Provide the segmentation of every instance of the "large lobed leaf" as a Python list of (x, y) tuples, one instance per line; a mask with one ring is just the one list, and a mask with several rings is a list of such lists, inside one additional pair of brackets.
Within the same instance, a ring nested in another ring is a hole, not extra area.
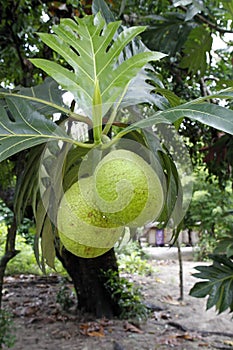
[(228, 259), (229, 258), (233, 258), (233, 238), (232, 234), (229, 233), (228, 235), (225, 235), (218, 240), (217, 245), (217, 246), (214, 251), (214, 253), (218, 254), (222, 254), (225, 253)]
[(210, 31), (206, 30), (205, 26), (198, 26), (193, 29), (190, 33), (188, 38), (184, 46), (184, 56), (180, 63), (180, 67), (188, 70), (189, 73), (196, 74), (199, 70), (202, 77), (205, 73), (207, 68), (207, 54), (211, 49), (213, 40)]
[(233, 263), (232, 259), (228, 258), (224, 255), (213, 255), (209, 256), (213, 259), (213, 264), (209, 266), (198, 266), (194, 268), (200, 272), (192, 275), (198, 278), (206, 280), (205, 281), (196, 283), (190, 292), (190, 295), (194, 297), (201, 298), (208, 296), (207, 309), (209, 309), (215, 306), (217, 311), (220, 313), (230, 308), (230, 312), (233, 312)]
[[(65, 91), (59, 88), (59, 86), (56, 81), (49, 77), (44, 80), (42, 84), (30, 87), (18, 87), (12, 91), (23, 97), (24, 96), (28, 103), (31, 103), (38, 112), (44, 115), (52, 115), (53, 113), (64, 112), (64, 108), (65, 108), (62, 97)], [(69, 112), (67, 108), (67, 113)], [(26, 98), (29, 97), (29, 99)]]
[[(127, 91), (125, 95), (122, 99), (120, 106), (123, 108), (124, 107), (135, 105), (142, 103), (148, 103), (155, 106), (161, 110), (167, 109), (169, 106), (168, 100), (161, 94), (157, 94), (156, 91), (159, 89), (168, 92), (164, 87), (162, 83), (158, 77), (154, 68), (151, 64), (147, 64), (142, 68), (140, 70), (134, 78), (130, 82), (128, 86)], [(125, 59), (128, 59), (133, 56), (143, 52), (149, 52), (148, 48), (139, 40), (134, 40), (131, 44), (126, 47), (120, 56), (118, 62), (123, 63)]]
[(191, 21), (185, 21), (185, 15), (177, 12), (175, 13), (169, 12), (171, 13), (165, 13), (164, 16), (152, 14), (144, 18), (151, 21), (151, 23), (147, 30), (142, 34), (142, 38), (144, 43), (152, 50), (159, 50), (166, 53), (170, 56), (176, 55), (183, 47), (191, 30), (192, 30), (193, 24)]
[(1, 161), (25, 149), (53, 140), (62, 140), (71, 143), (75, 143), (75, 140), (68, 136), (65, 131), (50, 120), (45, 118), (45, 116), (36, 111), (31, 105), (19, 97), (10, 97), (10, 96), (5, 99), (7, 106), (7, 108), (0, 106), (0, 161)]
[[(169, 107), (169, 102), (172, 105), (170, 96), (174, 101), (174, 94), (164, 89), (164, 85), (159, 78), (154, 68), (150, 63), (144, 66), (130, 82), (127, 88), (126, 94), (124, 95), (120, 104), (120, 107), (125, 107), (139, 104), (140, 103), (148, 103), (154, 105), (159, 109), (163, 110)], [(117, 64), (119, 65), (131, 57), (141, 52), (148, 52), (150, 51), (138, 37), (131, 41), (123, 50), (119, 56)], [(93, 14), (101, 13), (106, 22), (106, 23), (113, 22), (114, 18), (109, 8), (103, 0), (94, 0), (92, 4), (92, 8)], [(126, 27), (120, 26), (118, 32), (124, 31)], [(160, 94), (156, 93), (160, 88)], [(178, 97), (175, 98), (178, 100)]]
[(92, 3), (92, 12), (93, 14), (97, 14), (99, 11), (105, 20), (106, 22), (107, 23), (114, 22), (115, 20), (113, 13), (110, 10), (108, 6), (105, 2), (104, 0), (93, 0)]
[(97, 15), (88, 16), (81, 19), (76, 17), (75, 21), (68, 19), (63, 19), (59, 25), (53, 27), (54, 34), (39, 34), (42, 41), (63, 57), (66, 62), (73, 68), (73, 72), (57, 63), (42, 59), (33, 59), (32, 62), (51, 76), (66, 90), (72, 92), (79, 106), (90, 116), (96, 82), (99, 81), (102, 103), (111, 106), (123, 93), (127, 85), (149, 61), (157, 61), (165, 56), (163, 53), (147, 51), (138, 53), (125, 60), (121, 64), (117, 64), (117, 60), (125, 46), (135, 37), (145, 30), (145, 27), (133, 27), (124, 29), (119, 35), (117, 31), (121, 23), (121, 21), (106, 23), (104, 19), (99, 12)]
[(26, 102), (32, 107), (34, 111), (37, 111), (41, 114), (51, 117), (55, 113), (61, 113), (74, 119), (78, 121), (86, 123), (90, 125), (92, 122), (87, 118), (74, 112), (63, 103), (63, 96), (66, 91), (62, 90), (56, 82), (56, 81), (50, 78), (46, 78), (43, 83), (35, 86), (29, 87), (25, 87), (19, 86), (12, 90), (0, 88), (0, 105), (5, 108), (8, 108), (5, 99), (6, 98), (10, 97), (11, 99), (16, 98), (18, 102), (20, 98), (21, 99)]
[[(214, 104), (206, 103), (197, 103), (196, 104), (194, 100), (192, 103), (188, 103), (172, 108), (162, 111), (158, 111), (152, 116), (148, 118), (135, 123), (127, 129), (124, 130), (124, 133), (133, 128), (145, 128), (150, 127), (155, 124), (161, 122), (167, 123), (169, 122), (174, 123), (183, 118), (186, 117), (210, 126), (217, 129), (233, 135), (233, 111), (224, 107), (219, 106)], [(233, 97), (229, 95), (229, 97)]]

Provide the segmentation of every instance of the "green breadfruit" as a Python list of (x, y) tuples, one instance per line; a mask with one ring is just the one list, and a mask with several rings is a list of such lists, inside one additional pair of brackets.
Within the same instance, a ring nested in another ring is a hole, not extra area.
[(58, 211), (57, 223), (58, 231), (63, 233), (68, 238), (82, 245), (98, 248), (112, 248), (123, 232), (123, 228), (115, 225), (113, 226), (109, 221), (107, 216), (96, 207), (93, 186), (93, 177), (88, 177), (80, 180), (72, 185), (65, 193), (61, 201)]
[(156, 220), (161, 212), (164, 205), (164, 194), (162, 184), (159, 177), (151, 166), (141, 157), (135, 153), (127, 150), (120, 149), (112, 151), (100, 161), (94, 172), (94, 176), (96, 195), (96, 202), (100, 210), (104, 212), (111, 223), (123, 226), (138, 227), (142, 226), (149, 222)]
[(105, 253), (112, 248), (97, 248), (83, 245), (73, 240), (72, 240), (65, 235), (63, 233), (59, 232), (59, 236), (63, 245), (64, 245), (66, 249), (75, 255), (84, 258), (92, 258), (97, 257), (104, 254)]
[(151, 221), (154, 221), (160, 214), (164, 204), (164, 196), (162, 184), (159, 177), (154, 170), (143, 158), (132, 152), (127, 150), (113, 150), (100, 161), (94, 171), (93, 176), (86, 178), (82, 178), (71, 186), (64, 195), (59, 206), (57, 224), (59, 235), (64, 246), (74, 254), (84, 257), (91, 257), (100, 255), (112, 248), (117, 241), (123, 234), (124, 226), (137, 227), (142, 226)]

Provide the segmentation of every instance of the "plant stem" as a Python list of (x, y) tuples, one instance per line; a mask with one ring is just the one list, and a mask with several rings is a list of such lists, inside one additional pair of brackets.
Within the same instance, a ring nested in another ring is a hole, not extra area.
[(183, 275), (183, 267), (182, 254), (179, 241), (178, 240), (177, 238), (178, 257), (179, 263), (179, 277), (180, 285), (179, 283), (180, 291), (180, 295), (179, 300), (181, 300), (181, 302), (184, 298), (184, 292)]

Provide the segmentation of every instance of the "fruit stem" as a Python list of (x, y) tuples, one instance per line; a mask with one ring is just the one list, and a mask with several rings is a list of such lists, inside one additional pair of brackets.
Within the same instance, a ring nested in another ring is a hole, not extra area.
[(124, 130), (120, 132), (112, 139), (110, 139), (108, 143), (103, 143), (101, 147), (103, 151), (104, 150), (108, 148), (111, 147), (120, 139), (125, 135), (130, 132), (132, 131), (130, 130), (128, 130), (124, 132)]

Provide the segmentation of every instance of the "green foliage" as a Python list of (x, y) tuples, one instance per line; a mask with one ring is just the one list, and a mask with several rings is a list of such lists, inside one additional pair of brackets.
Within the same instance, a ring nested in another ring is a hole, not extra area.
[[(159, 111), (149, 118), (144, 120), (139, 121), (135, 123), (123, 132), (129, 129), (135, 128), (144, 128), (149, 127), (159, 122), (166, 122), (166, 120), (172, 123), (176, 122), (183, 119), (183, 117), (188, 117), (193, 121), (197, 121), (228, 133), (233, 135), (233, 111), (220, 106), (219, 106), (204, 102), (200, 103), (200, 99), (195, 100), (190, 103), (183, 104), (173, 108), (170, 108), (164, 111)], [(220, 93), (219, 95), (213, 95), (220, 98), (224, 95)], [(228, 92), (232, 92), (232, 88), (226, 91)], [(211, 96), (206, 97), (208, 100)], [(233, 97), (229, 95), (229, 98)]]
[(1, 1), (0, 30), (0, 40), (1, 44), (0, 53), (1, 58), (0, 63), (0, 82), (4, 81), (8, 84), (13, 84), (18, 85), (19, 83), (26, 85), (30, 84), (34, 81), (31, 78), (31, 69), (30, 64), (27, 58), (28, 57), (38, 53), (38, 51), (43, 48), (40, 42), (35, 43), (35, 32), (39, 27), (43, 28), (48, 25), (43, 22), (42, 13), (45, 8), (44, 4), (36, 1), (23, 0), (19, 2), (9, 1)]
[(25, 244), (30, 244), (32, 247), (34, 243), (35, 231), (35, 224), (33, 220), (27, 218), (23, 218), (22, 222), (21, 223), (18, 227), (18, 231), (17, 229), (18, 234), (22, 236), (25, 240)]
[(207, 69), (207, 54), (211, 49), (213, 40), (210, 32), (203, 26), (196, 27), (190, 32), (184, 47), (184, 55), (180, 63), (180, 68), (187, 68), (189, 73), (196, 74), (204, 75)]
[(72, 139), (60, 128), (50, 120), (45, 118), (43, 115), (36, 111), (27, 103), (24, 100), (17, 97), (9, 97), (5, 99), (7, 106), (11, 114), (11, 118), (7, 113), (4, 107), (0, 106), (1, 119), (0, 130), (0, 140), (1, 144), (0, 161), (4, 160), (12, 155), (25, 149), (48, 141), (51, 139), (63, 140), (68, 142), (72, 142)]
[(193, 24), (185, 20), (185, 15), (181, 14), (165, 12), (164, 14), (153, 15), (149, 15), (145, 17), (145, 22), (150, 24), (147, 29), (145, 33), (142, 34), (142, 39), (150, 49), (154, 49), (159, 50), (166, 53), (170, 56), (174, 56), (181, 50), (185, 43), (189, 34), (192, 29)]
[(140, 321), (145, 320), (148, 315), (148, 311), (146, 307), (143, 303), (142, 295), (140, 290), (135, 284), (131, 282), (126, 278), (120, 277), (116, 271), (109, 270), (107, 271), (101, 271), (105, 279), (106, 279), (105, 286), (112, 298), (115, 303), (117, 303), (121, 311), (120, 314), (120, 318), (125, 319)]
[(133, 252), (129, 255), (125, 255), (121, 254), (118, 257), (118, 263), (120, 272), (130, 274), (136, 274), (140, 275), (147, 276), (152, 274), (153, 270), (152, 266), (145, 260), (143, 260), (140, 256), (138, 252)]
[[(37, 263), (32, 245), (30, 241), (32, 240), (32, 233), (25, 237), (21, 235), (17, 235), (16, 249), (21, 251), (7, 264), (6, 274), (10, 275), (19, 274), (32, 274), (41, 275), (42, 273)], [(7, 227), (4, 222), (0, 222), (0, 258), (4, 254), (6, 237), (7, 233)], [(60, 262), (57, 259), (55, 262), (55, 270), (59, 275), (67, 276)], [(54, 273), (54, 270), (48, 268), (46, 271), (48, 273)]]
[(103, 105), (107, 104), (108, 108), (121, 96), (125, 94), (125, 89), (130, 81), (135, 77), (140, 70), (148, 61), (157, 60), (165, 56), (163, 54), (154, 52), (142, 52), (132, 56), (118, 65), (117, 60), (123, 49), (134, 37), (144, 31), (146, 27), (134, 27), (126, 29), (116, 36), (116, 34), (121, 22), (111, 22), (107, 24), (99, 12), (96, 16), (88, 16), (81, 19), (76, 16), (75, 21), (67, 19), (62, 20), (58, 26), (53, 26), (53, 30), (56, 35), (46, 34), (40, 34), (41, 40), (62, 56), (69, 65), (73, 68), (74, 73), (52, 61), (40, 59), (33, 59), (32, 63), (43, 70), (60, 84), (64, 89), (73, 93), (74, 97), (78, 104), (89, 117), (93, 110), (89, 110), (93, 103), (93, 99), (96, 83), (99, 82), (100, 93)]
[[(24, 274), (37, 274), (35, 275), (41, 274), (41, 272), (36, 261), (34, 254), (33, 249), (31, 245), (26, 243), (26, 239), (21, 236), (19, 234), (17, 238), (16, 249), (21, 251), (20, 252), (20, 253), (10, 261), (7, 265), (6, 274), (10, 275), (26, 273)], [(0, 254), (3, 255), (4, 251), (4, 244), (0, 245)], [(0, 237), (4, 242), (6, 235), (6, 231), (4, 235), (2, 231), (1, 232)]]
[(233, 232), (230, 233), (232, 234), (225, 235), (218, 240), (215, 248), (214, 253), (218, 254), (222, 254), (225, 253), (227, 258), (232, 258), (233, 256)]
[[(35, 225), (34, 221), (28, 218), (23, 218), (20, 225), (19, 225), (17, 229), (17, 233), (21, 235), (26, 241), (26, 243), (33, 245), (35, 233)], [(11, 225), (12, 224), (13, 214), (12, 210), (9, 209), (4, 202), (1, 201), (1, 198), (0, 200), (0, 231), (1, 229), (0, 236), (4, 239), (5, 239), (6, 231), (7, 227)]]
[(121, 247), (115, 247), (115, 251), (119, 256), (122, 255), (126, 255), (128, 256), (135, 252), (136, 252), (138, 256), (139, 256), (143, 259), (145, 259), (148, 257), (147, 255), (140, 245), (138, 241), (135, 241), (131, 240), (126, 244)]
[(12, 316), (7, 310), (1, 309), (0, 312), (0, 349), (7, 347), (7, 348), (11, 348), (14, 346), (16, 338), (14, 334), (14, 330)]
[(208, 258), (208, 254), (212, 252), (219, 243), (218, 241), (224, 236), (231, 232), (232, 228), (232, 216), (226, 215), (227, 211), (231, 209), (233, 205), (231, 182), (229, 181), (227, 186), (223, 189), (219, 187), (217, 178), (214, 176), (210, 176), (208, 171), (202, 166), (196, 167), (194, 175), (194, 186), (191, 204), (184, 218), (184, 227), (199, 232), (199, 242), (198, 259), (204, 259)]
[(214, 254), (209, 257), (213, 259), (213, 264), (209, 266), (199, 266), (194, 268), (200, 272), (192, 275), (198, 278), (206, 280), (205, 281), (196, 283), (190, 292), (190, 295), (194, 297), (201, 298), (208, 296), (207, 305), (207, 310), (215, 306), (217, 311), (221, 313), (229, 308), (231, 313), (233, 310), (233, 261), (229, 258), (224, 255), (218, 255)]
[(0, 223), (4, 222), (3, 221), (8, 225), (12, 222), (13, 213), (12, 212), (0, 198)]
[(214, 236), (207, 232), (205, 232), (201, 234), (199, 239), (197, 249), (195, 250), (194, 259), (194, 260), (199, 261), (209, 261), (209, 255), (214, 252), (215, 249), (217, 244), (216, 238)]
[(69, 287), (67, 285), (67, 280), (66, 278), (62, 278), (60, 283), (56, 298), (56, 302), (60, 304), (60, 305), (64, 311), (67, 311), (74, 305), (73, 294)]
[(186, 9), (186, 15), (185, 20), (188, 21), (192, 19), (195, 15), (202, 12), (207, 13), (208, 13), (208, 8), (204, 6), (203, 2), (194, 0), (195, 1), (189, 0), (174, 0), (173, 3), (175, 7), (183, 6), (187, 6)]
[(116, 249), (118, 264), (119, 269), (120, 273), (125, 274), (125, 273), (130, 274), (136, 274), (146, 276), (150, 275), (153, 273), (153, 269), (151, 265), (148, 263), (146, 254), (140, 246), (138, 242), (134, 241), (130, 242), (129, 241), (126, 245), (119, 249)]
[[(213, 265), (209, 266), (199, 266), (195, 268), (201, 273), (194, 274), (195, 277), (203, 279), (208, 281), (196, 283), (189, 293), (195, 297), (202, 298), (209, 295), (207, 303), (207, 309), (215, 306), (217, 311), (221, 313), (229, 308), (231, 313), (233, 310), (233, 296), (232, 292), (233, 282), (233, 264), (232, 260), (233, 254), (233, 223), (231, 219), (230, 229), (226, 232), (226, 230), (217, 240), (212, 238), (212, 248), (213, 254), (207, 256), (213, 260)], [(225, 217), (229, 215), (227, 213)], [(210, 240), (208, 240), (209, 245)]]
[[(42, 114), (46, 116), (50, 116), (54, 113), (62, 112), (67, 114), (69, 111), (64, 104), (62, 98), (64, 92), (53, 79), (47, 77), (42, 83), (35, 86), (27, 87), (23, 87), (21, 86), (9, 91), (15, 93), (26, 101), (31, 105), (34, 106), (35, 110)], [(9, 95), (12, 97), (15, 95)]]

